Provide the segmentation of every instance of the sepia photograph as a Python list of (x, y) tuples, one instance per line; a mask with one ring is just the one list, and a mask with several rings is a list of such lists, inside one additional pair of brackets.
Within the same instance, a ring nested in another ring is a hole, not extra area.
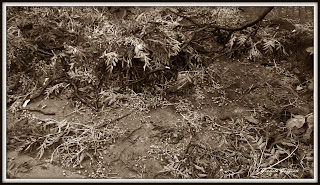
[(318, 2), (277, 3), (235, 3), (193, 2), (189, 3), (115, 2), (94, 3), (66, 2), (3, 2), (2, 7), (2, 138), (2, 182), (191, 182), (283, 182), (318, 182)]

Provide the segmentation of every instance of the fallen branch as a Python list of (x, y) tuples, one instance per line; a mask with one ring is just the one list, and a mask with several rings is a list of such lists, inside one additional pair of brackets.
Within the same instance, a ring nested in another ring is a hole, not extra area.
[(67, 82), (63, 79), (64, 77), (65, 76), (62, 76), (58, 77), (51, 77), (47, 79), (49, 80), (46, 80), (40, 89), (31, 95), (30, 96), (29, 100), (30, 98), (30, 102), (31, 101), (41, 96), (42, 95), (44, 90), (51, 84), (55, 84), (63, 82)]
[(220, 27), (215, 25), (211, 25), (211, 27), (218, 29), (220, 29), (228, 31), (240, 31), (249, 27), (253, 26), (263, 20), (269, 12), (271, 12), (274, 7), (268, 7), (257, 19), (250, 22), (244, 25), (239, 27), (231, 28)]
[(30, 108), (24, 107), (26, 108), (22, 108), (22, 110), (26, 110), (34, 112), (38, 112), (43, 114), (46, 115), (55, 115), (55, 112), (48, 112), (40, 109)]
[(99, 125), (98, 125), (94, 128), (99, 129), (100, 129), (100, 128), (112, 123), (121, 120), (119, 119), (123, 119), (125, 117), (129, 116), (133, 111), (132, 109), (131, 111), (121, 116), (110, 121), (108, 121)]
[[(60, 77), (56, 78), (54, 78), (52, 77), (45, 81), (41, 88), (34, 93), (29, 96), (25, 96), (24, 100), (22, 102), (23, 104), (27, 104), (25, 105), (20, 105), (19, 111), (20, 110), (27, 110), (37, 112), (39, 112), (46, 115), (55, 115), (55, 113), (49, 112), (44, 111), (39, 109), (26, 108), (25, 106), (31, 101), (41, 96), (42, 95), (44, 90), (51, 84), (56, 80), (57, 80), (56, 83), (58, 83), (62, 80), (63, 82), (63, 76)], [(25, 98), (28, 97), (30, 98)]]
[[(269, 12), (271, 12), (274, 7), (268, 7), (258, 18), (242, 26), (238, 27), (230, 28), (216, 25), (215, 23), (207, 24), (202, 25), (202, 27), (197, 24), (195, 24), (202, 28), (200, 28), (194, 31), (191, 37), (181, 46), (181, 50), (182, 50), (188, 46), (189, 44), (193, 39), (197, 33), (206, 29), (211, 30), (211, 29), (220, 30), (230, 31), (229, 35), (227, 36), (229, 37), (231, 36), (233, 32), (242, 30), (255, 25), (263, 20)], [(220, 56), (227, 54), (225, 53)]]

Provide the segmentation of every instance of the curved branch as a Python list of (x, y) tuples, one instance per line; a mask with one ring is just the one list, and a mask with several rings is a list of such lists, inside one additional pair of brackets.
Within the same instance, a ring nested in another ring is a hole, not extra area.
[[(264, 19), (268, 13), (272, 11), (275, 8), (273, 7), (266, 7), (265, 11), (262, 12), (262, 13), (257, 19), (247, 23), (248, 24), (242, 25), (244, 26), (230, 28), (216, 25), (215, 23), (205, 24), (200, 25), (196, 23), (192, 23), (200, 27), (200, 30), (203, 30), (205, 28), (212, 28), (220, 30), (231, 31), (239, 31), (245, 29), (254, 25), (258, 23)], [(176, 13), (169, 9), (171, 12), (176, 14), (178, 13)], [(188, 20), (188, 21), (192, 22), (189, 20)], [(180, 14), (179, 16), (181, 16)]]
[(240, 27), (236, 28), (219, 28), (221, 29), (229, 31), (239, 31), (245, 29), (254, 25), (258, 23), (264, 19), (269, 12), (271, 12), (274, 7), (268, 7), (257, 19), (250, 22)]
[(187, 47), (189, 44), (193, 39), (196, 34), (197, 33), (204, 30), (212, 28), (219, 30), (223, 30), (230, 31), (229, 35), (230, 35), (235, 31), (239, 31), (245, 29), (254, 25), (262, 21), (265, 17), (274, 7), (267, 7), (266, 9), (257, 19), (250, 22), (240, 27), (230, 28), (223, 27), (211, 24), (203, 25), (204, 26), (200, 28), (196, 30), (195, 30), (188, 40), (181, 46), (181, 50)]

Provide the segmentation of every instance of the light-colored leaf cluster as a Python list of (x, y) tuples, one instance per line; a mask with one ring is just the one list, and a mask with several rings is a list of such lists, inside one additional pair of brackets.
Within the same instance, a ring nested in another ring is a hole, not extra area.
[(47, 99), (48, 99), (52, 93), (53, 94), (58, 95), (60, 92), (62, 90), (69, 86), (69, 84), (63, 83), (59, 83), (51, 87), (46, 88), (44, 92), (46, 100)]

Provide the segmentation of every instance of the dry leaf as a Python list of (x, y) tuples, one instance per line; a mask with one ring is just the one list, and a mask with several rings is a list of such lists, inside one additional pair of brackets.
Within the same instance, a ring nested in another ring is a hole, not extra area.
[(115, 101), (116, 102), (117, 99), (113, 97), (110, 101), (109, 100), (108, 106), (112, 105)]
[(199, 174), (197, 175), (201, 178), (207, 177), (209, 175), (205, 174)]
[(264, 142), (260, 144), (259, 147), (261, 149), (263, 149), (267, 144), (268, 143)]
[(304, 50), (309, 53), (311, 56), (314, 52), (314, 47), (309, 47)]
[(288, 121), (287, 119), (286, 125), (289, 129), (293, 129), (294, 127), (301, 128), (304, 124), (306, 120), (305, 121), (305, 116), (299, 115), (298, 115), (294, 116), (295, 117), (289, 119)]
[(295, 144), (288, 142), (281, 142), (281, 144), (289, 146), (297, 146)]
[(305, 159), (308, 161), (314, 161), (314, 157), (306, 157)]
[(306, 122), (307, 122), (309, 127), (312, 126), (313, 128), (314, 120), (314, 116), (312, 112), (311, 114), (307, 115), (306, 118)]
[(296, 88), (297, 91), (303, 90), (303, 87), (300, 85), (299, 84)]
[(262, 144), (263, 140), (263, 137), (261, 137), (257, 143), (258, 146)]
[(313, 82), (309, 83), (307, 88), (309, 89), (307, 90), (313, 91), (314, 89), (314, 82), (312, 81)]
[(200, 166), (194, 164), (194, 166), (197, 170), (201, 170), (199, 171), (205, 172), (204, 168)]
[(255, 124), (259, 124), (260, 121), (252, 116), (245, 116), (245, 119), (250, 122)]
[(26, 107), (27, 105), (30, 101), (30, 99), (27, 99), (23, 104), (22, 108), (23, 107)]
[(275, 152), (275, 148), (273, 147), (270, 153), (271, 153), (272, 156)]
[(81, 164), (84, 159), (85, 159), (86, 155), (86, 153), (82, 152), (80, 155), (80, 157), (78, 163), (79, 164)]

